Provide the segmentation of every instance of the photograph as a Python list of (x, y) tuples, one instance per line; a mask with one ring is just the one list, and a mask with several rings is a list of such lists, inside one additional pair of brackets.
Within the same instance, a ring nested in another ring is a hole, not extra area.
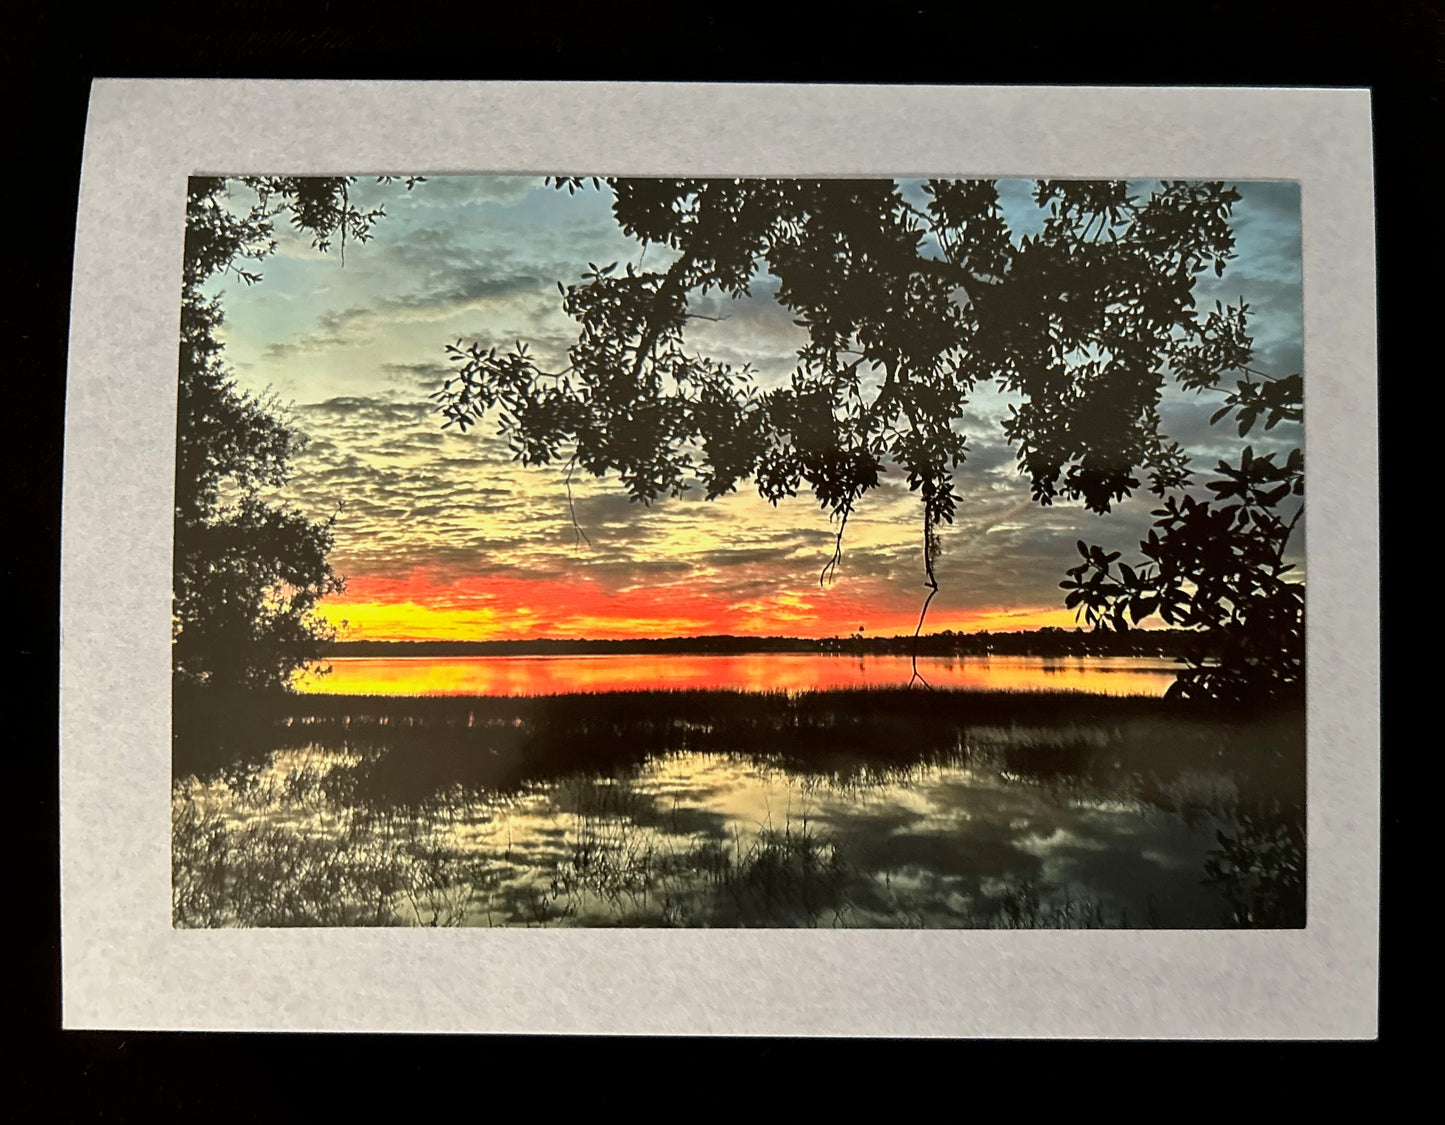
[(171, 302), (178, 308), (170, 652), (170, 921), (175, 930), (390, 927), (1037, 930), (1298, 930), (1310, 923), (1306, 736), (1305, 307), (1301, 183), (1287, 178), (1109, 179), (803, 176), (655, 178), (564, 166), (557, 174), (295, 173), (245, 163), (188, 176)]
[(60, 586), (60, 928), (62, 1025), (71, 1030), (947, 1038), (1334, 1039), (1374, 1035), (1378, 1024), (1380, 806), (1377, 359), (1371, 95), (1366, 90), (887, 86), (878, 84), (116, 79), (92, 87), (77, 205), (66, 397)]

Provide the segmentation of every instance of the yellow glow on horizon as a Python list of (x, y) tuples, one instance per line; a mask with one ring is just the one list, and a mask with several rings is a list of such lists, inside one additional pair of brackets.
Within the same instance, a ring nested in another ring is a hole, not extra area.
[(548, 629), (548, 635), (574, 637), (635, 638), (679, 636), (693, 635), (707, 627), (708, 622), (697, 618), (679, 617), (613, 617), (594, 615), (574, 615), (561, 620)]
[[(606, 599), (590, 598), (585, 604), (559, 605), (543, 588), (521, 605), (515, 600), (520, 592), (514, 589), (491, 605), (437, 595), (433, 601), (424, 594), (395, 601), (330, 599), (322, 608), (323, 616), (340, 630), (342, 640), (518, 640), (540, 637), (617, 639), (728, 634), (743, 636), (849, 636), (858, 629), (857, 619), (864, 619), (866, 636), (912, 634), (918, 618), (910, 607), (879, 614), (854, 603), (833, 607), (813, 593), (785, 591), (764, 599), (712, 604), (691, 601), (670, 615), (666, 602), (653, 602), (661, 613), (637, 613), (624, 605), (610, 606)], [(1072, 630), (1079, 625), (1070, 609), (1039, 607), (930, 615), (923, 632), (1015, 632), (1050, 627)]]
[(938, 625), (939, 629), (950, 627), (956, 631), (973, 632), (1003, 632), (1033, 630), (1046, 627), (1057, 627), (1071, 630), (1080, 624), (1075, 618), (1075, 610), (1062, 608), (1039, 608), (1026, 610), (1002, 610), (982, 611), (968, 616), (964, 623), (950, 626)]
[(431, 606), (411, 601), (389, 603), (372, 601), (347, 603), (332, 601), (323, 607), (322, 614), (339, 632), (341, 639), (389, 640), (506, 639), (524, 633), (535, 624), (536, 618), (530, 609), (501, 610), (485, 607), (465, 609)]

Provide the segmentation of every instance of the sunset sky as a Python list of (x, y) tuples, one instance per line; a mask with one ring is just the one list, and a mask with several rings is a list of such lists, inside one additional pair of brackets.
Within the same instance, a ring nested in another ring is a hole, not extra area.
[[(602, 637), (732, 634), (817, 636), (913, 632), (923, 594), (920, 504), (896, 470), (864, 498), (848, 526), (836, 582), (819, 587), (836, 531), (807, 491), (773, 508), (749, 487), (710, 503), (699, 490), (646, 507), (632, 503), (617, 480), (573, 479), (576, 516), (591, 544), (576, 541), (561, 468), (522, 468), (489, 423), (464, 435), (446, 430), (427, 398), (451, 372), (443, 347), (458, 340), (505, 348), (525, 340), (544, 367), (561, 361), (576, 332), (560, 308), (557, 282), (576, 283), (589, 262), (639, 261), (640, 247), (615, 229), (607, 191), (556, 192), (536, 177), (432, 177), (411, 191), (361, 180), (352, 191), (358, 206), (386, 205), (371, 242), (322, 255), (286, 230), (258, 285), (222, 284), (226, 357), (242, 389), (275, 393), (310, 440), (286, 496), (316, 518), (340, 509), (332, 563), (348, 587), (322, 607), (354, 639)], [(1151, 522), (1152, 496), (1139, 492), (1102, 517), (1072, 505), (1035, 506), (998, 425), (1006, 399), (982, 388), (965, 423), (972, 455), (957, 474), (958, 519), (946, 529), (928, 630), (1005, 630), (1076, 624), (1057, 587), (1081, 537), (1122, 549), (1127, 560)], [(1302, 370), (1300, 197), (1295, 184), (1242, 183), (1234, 223), (1240, 253), (1221, 279), (1201, 278), (1198, 298), (1249, 301), (1259, 367), (1280, 375)], [(689, 344), (715, 359), (752, 364), (764, 385), (790, 374), (802, 335), (762, 277), (749, 301), (708, 299), (694, 308), (726, 319), (689, 324)], [(1222, 396), (1168, 393), (1161, 409), (1167, 433), (1191, 451), (1201, 474), (1242, 446), (1231, 427), (1207, 424)], [(1015, 236), (1041, 224), (1028, 181), (1001, 181), (999, 187)], [(1299, 444), (1298, 428), (1281, 424), (1255, 450)]]

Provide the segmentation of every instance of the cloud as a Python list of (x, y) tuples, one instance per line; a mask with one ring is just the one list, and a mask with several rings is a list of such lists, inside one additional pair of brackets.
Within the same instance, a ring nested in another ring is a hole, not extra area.
[[(587, 262), (631, 261), (648, 269), (666, 268), (665, 248), (642, 249), (616, 231), (606, 193), (541, 190), (537, 178), (436, 177), (412, 191), (357, 184), (357, 199), (385, 201), (388, 213), (367, 244), (322, 258), (309, 249), (267, 263), (266, 280), (252, 290), (227, 295), (227, 350), (247, 388), (277, 386), (297, 398), (296, 421), (312, 438), (284, 495), (317, 519), (336, 512), (334, 564), (352, 582), (337, 611), (353, 608), (375, 636), (402, 625), (435, 636), (452, 627), (478, 635), (655, 630), (846, 633), (865, 621), (870, 632), (912, 631), (922, 599), (921, 505), (894, 466), (847, 523), (837, 581), (820, 587), (819, 574), (832, 555), (837, 527), (807, 494), (773, 507), (748, 486), (711, 503), (697, 491), (648, 506), (630, 503), (617, 481), (574, 476), (570, 503), (561, 466), (523, 468), (491, 421), (464, 435), (445, 429), (428, 398), (454, 371), (442, 348), (458, 337), (504, 348), (523, 338), (543, 366), (563, 362), (578, 327), (561, 313), (555, 283), (574, 281)], [(1152, 522), (1153, 497), (1141, 491), (1104, 518), (1070, 505), (1034, 505), (999, 426), (1007, 396), (988, 385), (977, 387), (959, 427), (970, 436), (968, 460), (957, 472), (958, 518), (944, 530), (936, 572), (942, 587), (929, 613), (936, 627), (1042, 621), (1062, 613), (1058, 584), (1080, 538), (1131, 553)], [(1261, 364), (1275, 370), (1298, 369), (1301, 335), (1297, 188), (1250, 184), (1236, 213), (1240, 257), (1217, 283), (1204, 278), (1200, 293), (1250, 301)], [(738, 366), (751, 362), (765, 386), (792, 371), (804, 333), (775, 299), (776, 280), (762, 274), (748, 299), (698, 298), (689, 323), (689, 349)], [(1221, 397), (1167, 390), (1159, 407), (1166, 431), (1192, 451), (1201, 476), (1244, 445), (1231, 426), (1207, 421)], [(1003, 181), (1000, 195), (1021, 230), (1039, 218), (1026, 181)], [(1259, 454), (1299, 443), (1298, 426), (1246, 438)]]

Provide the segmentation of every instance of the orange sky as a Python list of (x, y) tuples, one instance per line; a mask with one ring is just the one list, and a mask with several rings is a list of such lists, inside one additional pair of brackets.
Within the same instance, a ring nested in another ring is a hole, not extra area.
[[(553, 583), (503, 577), (441, 580), (418, 569), (405, 578), (365, 576), (351, 580), (347, 592), (327, 601), (324, 614), (350, 639), (420, 640), (441, 639), (494, 640), (546, 637), (630, 638), (719, 634), (820, 637), (850, 634), (862, 626), (868, 636), (913, 632), (923, 593), (915, 607), (883, 613), (840, 583), (829, 589), (784, 590), (767, 599), (732, 603), (705, 588), (611, 591), (602, 588), (583, 572), (568, 581)], [(987, 609), (929, 617), (927, 631), (1004, 631), (1075, 625), (1073, 611), (1046, 606), (1035, 609)]]

